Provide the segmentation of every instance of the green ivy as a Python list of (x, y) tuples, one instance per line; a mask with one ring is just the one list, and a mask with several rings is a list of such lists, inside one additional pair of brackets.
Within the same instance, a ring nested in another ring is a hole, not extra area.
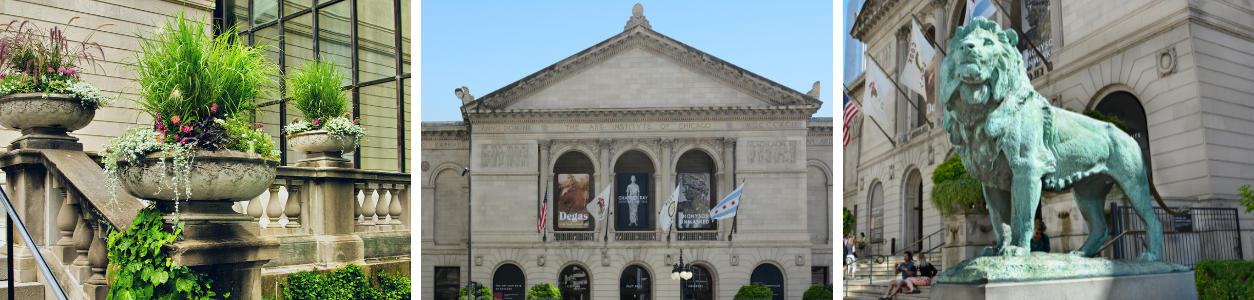
[(550, 300), (561, 299), (561, 293), (558, 288), (549, 283), (545, 283), (541, 284), (537, 284), (532, 287), (526, 295), (526, 300)]
[(410, 300), (411, 281), (409, 276), (394, 276), (382, 271), (379, 275), (380, 288), (376, 289), (366, 278), (360, 266), (350, 264), (345, 267), (325, 275), (305, 271), (301, 271), (288, 275), (287, 283), (282, 292), (284, 300), (399, 300)]
[(823, 285), (812, 285), (803, 295), (803, 300), (828, 299), (834, 299), (833, 292), (829, 290)]
[(1197, 263), (1195, 271), (1195, 283), (1198, 294), (1198, 298), (1202, 300), (1253, 299), (1254, 295), (1254, 261), (1235, 260), (1202, 260)]
[(1250, 191), (1250, 185), (1244, 185), (1239, 188), (1240, 194), (1240, 201), (1241, 205), (1245, 207), (1247, 213), (1254, 211), (1254, 191)]
[(947, 216), (964, 211), (982, 210), (986, 208), (982, 184), (970, 176), (963, 166), (959, 156), (955, 155), (936, 167), (932, 175), (933, 187), (930, 202), (943, 216)]
[(746, 285), (741, 287), (733, 299), (736, 300), (750, 300), (771, 299), (773, 296), (773, 291), (766, 287), (760, 283), (754, 283), (751, 285)]
[[(164, 224), (161, 213), (154, 208), (149, 207), (139, 211), (133, 223), (126, 231), (110, 231), (108, 238), (108, 256), (111, 267), (116, 266), (116, 270), (112, 275), (108, 300), (154, 299), (214, 299), (217, 295), (210, 290), (211, 279), (176, 263), (161, 250), (162, 246), (181, 239), (184, 224), (180, 222), (173, 226), (173, 230)], [(222, 298), (230, 297), (229, 293)]]

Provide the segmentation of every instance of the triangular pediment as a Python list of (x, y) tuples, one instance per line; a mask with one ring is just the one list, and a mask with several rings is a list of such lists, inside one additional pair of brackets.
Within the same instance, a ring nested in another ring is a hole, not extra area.
[(472, 107), (489, 110), (535, 110), (580, 108), (587, 109), (610, 109), (702, 107), (790, 106), (813, 106), (816, 110), (822, 103), (817, 99), (757, 75), (642, 26), (637, 26), (476, 100)]

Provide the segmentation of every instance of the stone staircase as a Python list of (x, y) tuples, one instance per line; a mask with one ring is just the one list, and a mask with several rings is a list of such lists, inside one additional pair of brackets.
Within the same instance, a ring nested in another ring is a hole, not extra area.
[[(44, 299), (45, 291), (44, 285), (39, 282), (16, 282), (14, 293), (16, 299)], [(8, 285), (8, 268), (6, 255), (0, 255), (0, 300), (8, 300), (8, 293), (10, 288)]]
[[(848, 293), (840, 293), (844, 300), (875, 300), (883, 296), (888, 288), (888, 281), (895, 279), (901, 279), (900, 274), (893, 275), (893, 266), (904, 261), (900, 256), (889, 260), (884, 263), (874, 264), (865, 261), (859, 264), (856, 272), (857, 280), (846, 280), (847, 289)], [(898, 294), (892, 299), (903, 300), (921, 300), (930, 298), (930, 286), (920, 287), (921, 294)], [(939, 255), (928, 256), (935, 261), (931, 262), (939, 271), (943, 271), (944, 266), (940, 264)]]

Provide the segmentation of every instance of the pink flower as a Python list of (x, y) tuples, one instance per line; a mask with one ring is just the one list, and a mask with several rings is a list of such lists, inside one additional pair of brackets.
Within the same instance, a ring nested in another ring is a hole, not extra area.
[(293, 122), (295, 122), (299, 120), (299, 117), (294, 117), (292, 121)]
[(176, 115), (171, 118), (172, 123), (175, 124), (179, 124), (180, 122), (180, 118)]
[(48, 67), (47, 72), (51, 72), (50, 73), (55, 71), (54, 69), (50, 68), (49, 69)]
[(193, 129), (189, 126), (183, 126), (179, 129), (184, 133), (190, 133), (192, 130)]
[(157, 123), (154, 128), (160, 131), (164, 131), (165, 129), (164, 125), (160, 123)]
[(357, 120), (355, 118), (353, 121), (352, 119), (352, 124), (356, 125), (357, 124)]
[(316, 126), (317, 125), (320, 123), (321, 118), (319, 118), (314, 120), (313, 119), (312, 124)]
[(186, 138), (182, 138), (179, 143), (182, 144), (188, 143), (187, 142), (191, 139), (184, 137)]
[(68, 73), (73, 75), (78, 73), (77, 72), (76, 69), (72, 68), (68, 68), (70, 69), (67, 69)]
[(210, 110), (212, 112), (216, 112), (218, 108), (218, 107), (217, 103), (215, 103), (211, 105)]
[(64, 74), (68, 74), (65, 68), (64, 67), (60, 67), (56, 70), (60, 73)]

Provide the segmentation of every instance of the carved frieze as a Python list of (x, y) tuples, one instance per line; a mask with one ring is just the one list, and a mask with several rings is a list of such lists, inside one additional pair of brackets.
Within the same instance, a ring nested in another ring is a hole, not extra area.
[(748, 156), (748, 162), (751, 164), (790, 164), (796, 161), (796, 141), (778, 141), (776, 142), (751, 142), (747, 143), (746, 151)]
[(568, 149), (578, 148), (586, 151), (586, 154), (589, 154), (589, 159), (593, 161), (598, 161), (598, 157), (600, 153), (597, 149), (595, 140), (552, 140), (549, 148), (548, 148), (550, 160), (556, 160), (559, 153), (559, 151), (564, 151)]
[(530, 157), (526, 144), (486, 144), (482, 145), (481, 158), (481, 167), (526, 167)]

